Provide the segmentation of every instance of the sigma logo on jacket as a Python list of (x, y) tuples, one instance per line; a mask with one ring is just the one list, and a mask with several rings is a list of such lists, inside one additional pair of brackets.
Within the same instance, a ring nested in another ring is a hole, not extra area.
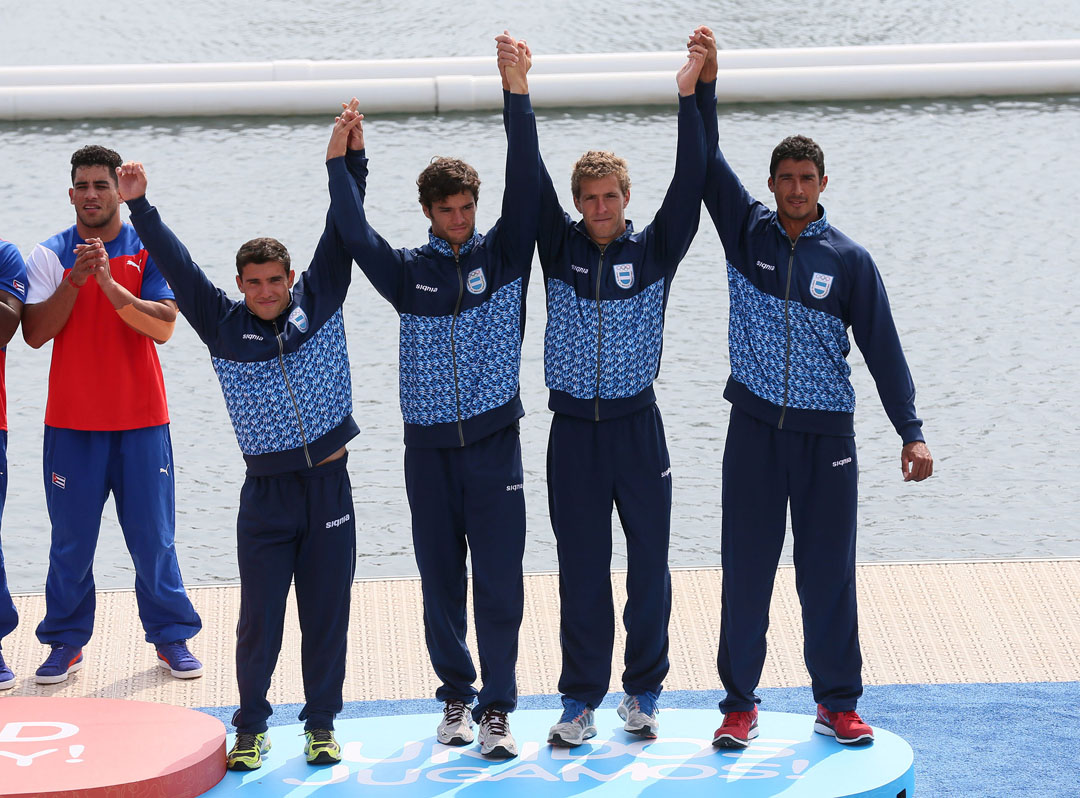
[(852, 457), (847, 457), (842, 459), (832, 462), (832, 467), (834, 468), (843, 466), (848, 464), (852, 462)]
[(351, 520), (351, 514), (347, 514), (340, 518), (330, 521), (326, 522), (325, 527), (327, 529), (335, 528), (340, 526), (346, 523)]
[(246, 333), (242, 335), (242, 340), (252, 340), (263, 341), (264, 337), (258, 334), (252, 333)]
[(301, 307), (296, 307), (289, 315), (288, 322), (294, 325), (302, 334), (308, 332), (309, 323), (307, 315)]
[(621, 264), (615, 264), (613, 267), (616, 283), (620, 288), (627, 289), (631, 287), (634, 281), (634, 269), (632, 263), (625, 263)]
[(576, 265), (571, 264), (572, 271), (582, 274), (588, 274), (589, 270), (587, 267), (583, 267)]
[(775, 265), (758, 260), (756, 263), (756, 266), (761, 269), (769, 271), (775, 271)]
[(814, 272), (810, 284), (810, 292), (813, 297), (819, 299), (823, 299), (829, 294), (833, 280), (833, 276)]
[(467, 279), (467, 287), (471, 294), (481, 294), (487, 287), (484, 273), (481, 267), (469, 272)]
[(415, 289), (424, 292), (429, 292), (434, 293), (438, 291), (438, 287), (430, 286), (425, 284), (417, 283)]

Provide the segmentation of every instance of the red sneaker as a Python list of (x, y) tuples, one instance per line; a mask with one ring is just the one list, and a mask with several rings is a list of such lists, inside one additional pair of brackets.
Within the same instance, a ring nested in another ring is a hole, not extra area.
[(874, 736), (872, 728), (861, 719), (857, 712), (853, 710), (841, 712), (830, 712), (823, 706), (819, 704), (817, 708), (817, 715), (814, 727), (814, 731), (821, 734), (834, 737), (841, 744), (868, 744), (873, 742)]
[(720, 748), (747, 748), (750, 740), (758, 736), (758, 711), (756, 707), (749, 711), (737, 712), (730, 712), (725, 715), (723, 723), (714, 733), (713, 746)]

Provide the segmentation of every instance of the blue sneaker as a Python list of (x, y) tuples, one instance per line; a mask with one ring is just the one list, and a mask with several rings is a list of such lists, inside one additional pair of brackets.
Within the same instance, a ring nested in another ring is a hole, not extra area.
[(182, 679), (188, 679), (197, 678), (203, 675), (203, 667), (200, 661), (191, 654), (184, 640), (157, 645), (158, 666), (169, 670), (172, 676)]
[(35, 676), (35, 682), (39, 684), (54, 684), (66, 681), (69, 675), (83, 668), (84, 661), (81, 647), (62, 643), (52, 645), (52, 651), (45, 661), (37, 670)]
[(594, 721), (594, 710), (583, 702), (571, 698), (563, 695), (562, 700), (564, 708), (560, 721), (549, 729), (548, 744), (560, 747), (575, 747), (581, 745), (585, 740), (593, 737), (598, 733)]
[(1, 652), (0, 655), (0, 690), (12, 689), (15, 685), (15, 676), (12, 670), (7, 666)]
[(659, 727), (657, 697), (654, 693), (646, 691), (638, 695), (626, 694), (617, 708), (617, 715), (625, 721), (624, 731), (649, 739), (656, 738)]

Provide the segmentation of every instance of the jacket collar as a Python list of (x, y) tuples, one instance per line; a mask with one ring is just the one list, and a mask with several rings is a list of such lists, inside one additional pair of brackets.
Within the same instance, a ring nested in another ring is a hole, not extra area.
[[(825, 233), (830, 227), (824, 207), (819, 204), (818, 207), (821, 213), (820, 217), (806, 226), (801, 232), (799, 237), (819, 237)], [(779, 219), (778, 214), (774, 213), (774, 223), (784, 237), (788, 237), (787, 233)]]
[[(435, 251), (447, 257), (453, 258), (455, 254), (451, 245), (443, 239), (434, 235), (430, 228), (428, 229), (429, 244)], [(460, 246), (458, 256), (462, 257), (466, 255), (482, 240), (482, 236), (474, 229), (472, 236), (464, 243)]]
[[(606, 246), (628, 239), (634, 232), (632, 220), (627, 219), (624, 232), (610, 242)], [(600, 249), (600, 245), (596, 244), (590, 237), (582, 219), (571, 226), (588, 241), (592, 245)]]

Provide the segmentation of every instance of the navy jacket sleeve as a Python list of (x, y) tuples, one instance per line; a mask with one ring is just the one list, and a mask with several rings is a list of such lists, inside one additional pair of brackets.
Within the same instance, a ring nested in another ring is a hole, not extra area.
[(697, 230), (700, 219), (700, 203), (705, 181), (705, 135), (694, 96), (679, 97), (678, 138), (675, 171), (664, 200), (651, 225), (656, 257), (670, 279), (689, 247)]
[[(567, 232), (573, 222), (561, 206), (549, 173), (544, 163), (537, 144), (538, 177), (539, 189), (539, 209), (537, 219), (536, 237), (541, 264), (546, 270), (554, 261), (554, 256), (565, 240)], [(509, 109), (511, 92), (504, 90), (504, 102), (503, 115), (504, 127), (509, 137)], [(532, 120), (535, 126), (535, 114)]]
[(179, 309), (205, 344), (214, 352), (220, 322), (235, 303), (220, 289), (215, 286), (192, 259), (186, 247), (164, 223), (155, 207), (144, 196), (127, 201), (131, 222), (147, 250), (171, 288)]
[(925, 439), (921, 430), (922, 422), (916, 415), (915, 402), (915, 389), (894, 322), (883, 282), (876, 266), (867, 253), (861, 253), (853, 267), (853, 289), (849, 308), (851, 331), (874, 379), (885, 411), (904, 444)]
[(751, 209), (757, 202), (747, 191), (724, 157), (718, 145), (718, 125), (715, 81), (707, 83), (698, 82), (695, 96), (704, 129), (707, 163), (703, 199), (726, 253), (736, 252), (742, 234), (746, 227)]
[(507, 149), (504, 190), (500, 220), (490, 234), (494, 236), (506, 261), (527, 277), (531, 267), (532, 255), (537, 233), (537, 217), (539, 202), (539, 157), (535, 119), (529, 96), (504, 92), (504, 121), (507, 137)]
[(348, 190), (339, 196), (332, 196), (331, 211), (337, 229), (343, 238), (346, 249), (380, 295), (389, 301), (397, 311), (401, 311), (406, 278), (405, 255), (403, 251), (392, 248), (367, 222), (364, 206), (368, 160), (364, 149), (351, 156), (350, 171), (356, 179)]
[[(305, 297), (312, 328), (317, 329), (341, 307), (352, 279), (352, 257), (335, 222), (332, 210), (328, 210), (324, 229), (310, 264), (294, 287), (294, 297), (301, 302)], [(349, 153), (345, 156), (328, 160), (326, 164), (332, 209), (335, 202), (348, 203), (363, 181), (359, 175), (361, 155)]]

